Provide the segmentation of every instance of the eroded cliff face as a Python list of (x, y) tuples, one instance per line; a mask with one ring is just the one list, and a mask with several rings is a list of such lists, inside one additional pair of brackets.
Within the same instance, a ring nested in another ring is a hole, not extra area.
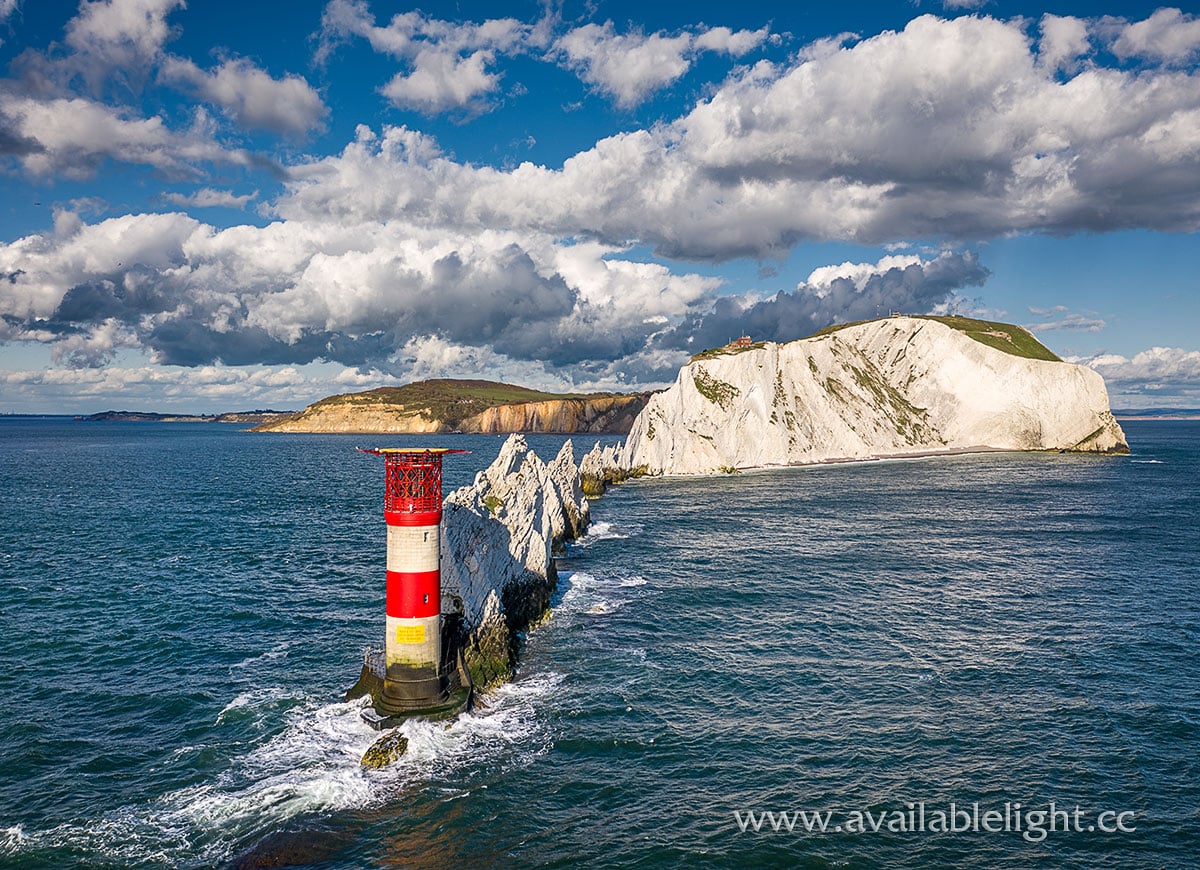
[(626, 467), (645, 466), (649, 473), (706, 474), (745, 468), (966, 450), (1052, 450), (1127, 453), (1126, 437), (1110, 412), (1107, 392), (1100, 374), (1080, 365), (1021, 357), (990, 347), (940, 322), (920, 318), (892, 317), (789, 343), (763, 346), (693, 362), (683, 368), (671, 389), (653, 396), (632, 427), (622, 459)]
[(437, 418), (422, 410), (414, 410), (390, 403), (317, 404), (292, 417), (260, 426), (257, 431), (309, 433), (418, 434), (458, 432), (487, 434), (522, 433), (626, 434), (647, 400), (645, 394), (574, 399), (561, 399), (500, 405), (452, 423)]
[(295, 416), (256, 427), (254, 431), (296, 433), (420, 434), (433, 434), (449, 430), (439, 421), (432, 419), (420, 412), (408, 412), (393, 405), (378, 403), (358, 403), (353, 405), (311, 406)]
[(497, 406), (464, 420), (459, 428), (464, 432), (488, 434), (518, 432), (554, 433), (621, 434), (628, 432), (638, 413), (645, 407), (648, 397), (641, 395), (631, 395), (585, 399), (564, 399)]
[(496, 460), (477, 476), (473, 484), (448, 494), (444, 500), (442, 582), (443, 612), (451, 611), (460, 600), (468, 635), (464, 657), (477, 689), (485, 689), (510, 677), (515, 660), (515, 635), (545, 612), (557, 581), (553, 555), (556, 547), (585, 533), (589, 520), (589, 505), (581, 489), (579, 469), (574, 462), (571, 441), (566, 442), (555, 459), (545, 464), (528, 446), (522, 435), (512, 435), (503, 445)]

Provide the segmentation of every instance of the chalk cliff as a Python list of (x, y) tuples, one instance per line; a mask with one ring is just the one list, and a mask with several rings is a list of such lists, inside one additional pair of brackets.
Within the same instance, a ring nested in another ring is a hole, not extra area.
[(781, 344), (768, 343), (699, 355), (682, 368), (672, 388), (654, 395), (632, 426), (621, 461), (625, 468), (644, 466), (649, 473), (704, 474), (746, 468), (967, 450), (1050, 450), (1092, 452), (1128, 452), (1124, 434), (1112, 415), (1103, 379), (1094, 370), (1060, 361), (1020, 327), (956, 318), (892, 317), (839, 328), (807, 339)]
[(552, 553), (566, 541), (584, 534), (589, 521), (589, 505), (581, 490), (579, 469), (574, 462), (571, 441), (566, 442), (555, 459), (545, 464), (528, 446), (522, 435), (509, 436), (492, 465), (477, 475), (473, 484), (448, 494), (444, 500), (442, 582), (443, 612), (453, 612), (460, 602), (467, 632), (465, 658), (477, 690), (510, 678), (515, 660), (516, 634), (545, 612), (558, 579)]

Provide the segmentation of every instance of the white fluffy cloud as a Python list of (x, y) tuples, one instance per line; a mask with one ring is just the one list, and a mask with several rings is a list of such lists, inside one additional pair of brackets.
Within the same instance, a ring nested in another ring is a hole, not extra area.
[(164, 45), (173, 34), (166, 20), (170, 13), (186, 4), (183, 0), (86, 0), (81, 2), (78, 15), (67, 24), (65, 40), (75, 53), (68, 63), (79, 70), (94, 90), (98, 90), (114, 75), (135, 85), (137, 77), (159, 57)]
[(222, 140), (216, 121), (200, 106), (184, 112), (191, 124), (173, 128), (166, 119), (170, 112), (145, 116), (140, 106), (132, 104), (157, 68), (163, 80), (184, 84), (221, 109), (239, 125), (295, 134), (319, 127), (327, 111), (316, 92), (298, 75), (275, 79), (246, 60), (228, 60), (211, 72), (202, 71), (192, 61), (166, 54), (163, 46), (175, 35), (167, 20), (172, 12), (185, 6), (183, 0), (88, 0), (65, 28), (65, 46), (23, 52), (12, 64), (13, 78), (0, 80), (0, 154), (15, 158), (28, 173), (45, 176), (59, 174), (74, 178), (91, 177), (105, 160), (152, 167), (172, 177), (196, 176), (201, 166), (220, 164), (279, 171), (273, 162)]
[(1088, 53), (1091, 47), (1089, 37), (1089, 23), (1078, 18), (1044, 14), (1040, 23), (1041, 36), (1038, 47), (1038, 60), (1040, 65), (1052, 71), (1061, 68), (1074, 69), (1076, 59)]
[(481, 23), (444, 21), (415, 12), (398, 13), (384, 26), (378, 25), (365, 0), (331, 0), (324, 10), (318, 60), (327, 61), (338, 45), (351, 37), (365, 38), (375, 51), (397, 58), (406, 67), (379, 90), (397, 107), (433, 114), (457, 109), (480, 110), (487, 107), (486, 99), (499, 89), (500, 75), (494, 68), (499, 56), (532, 53), (546, 60), (558, 61), (625, 108), (636, 105), (653, 92), (681, 78), (701, 52), (716, 52), (739, 58), (760, 45), (769, 35), (768, 29), (734, 31), (727, 27), (699, 27), (676, 34), (631, 32), (618, 35), (611, 22), (578, 26), (552, 39), (555, 21), (550, 15), (534, 25), (510, 19), (490, 19)]
[(122, 347), (144, 347), (162, 364), (304, 363), (322, 358), (356, 366), (412, 366), (413, 341), (437, 341), (478, 359), (542, 362), (566, 373), (580, 365), (607, 365), (644, 347), (651, 336), (698, 304), (708, 301), (721, 282), (698, 275), (675, 275), (663, 266), (623, 260), (620, 250), (596, 244), (566, 245), (547, 236), (491, 230), (465, 235), (399, 223), (345, 225), (299, 221), (220, 230), (182, 214), (133, 215), (87, 224), (71, 213), (62, 213), (55, 233), (30, 236), (0, 247), (0, 274), (6, 281), (0, 312), (9, 329), (7, 337), (54, 343), (62, 360), (81, 365), (97, 365)]
[(555, 168), (526, 164), (507, 171), (461, 164), (439, 154), (435, 143), (406, 128), (387, 128), (381, 137), (364, 136), (337, 155), (295, 170), (287, 193), (276, 206), (287, 219), (333, 213), (349, 219), (433, 221), (455, 226), (507, 226), (566, 236), (590, 236), (614, 245), (634, 239), (653, 245), (662, 255), (720, 259), (777, 256), (804, 239), (839, 239), (881, 244), (900, 238), (973, 238), (1024, 230), (1066, 232), (1136, 227), (1188, 231), (1200, 227), (1200, 75), (1171, 71), (1126, 71), (1089, 66), (1063, 78), (1058, 69), (1080, 43), (1066, 35), (1047, 49), (1052, 63), (1042, 64), (1023, 23), (972, 17), (947, 20), (922, 15), (900, 32), (890, 32), (783, 67), (759, 62), (672, 124), (608, 137)]
[(1177, 8), (1160, 8), (1145, 20), (1124, 24), (1111, 48), (1118, 57), (1139, 57), (1166, 63), (1185, 63), (1196, 59), (1200, 54), (1200, 17), (1183, 13)]
[(492, 52), (479, 50), (465, 56), (443, 51), (420, 51), (414, 59), (412, 72), (398, 74), (381, 89), (381, 93), (397, 106), (432, 114), (469, 106), (497, 89), (499, 77), (486, 71), (495, 56)]
[(1107, 354), (1086, 360), (1079, 360), (1099, 372), (1104, 378), (1115, 406), (1132, 408), (1166, 406), (1200, 407), (1200, 351), (1163, 347), (1154, 347), (1129, 358), (1119, 355)]
[(216, 365), (189, 367), (138, 365), (133, 366), (0, 371), (0, 391), (8, 401), (39, 411), (60, 412), (63, 407), (98, 410), (112, 407), (113, 397), (120, 397), (121, 409), (196, 412), (198, 405), (214, 405), (225, 410), (298, 409), (320, 397), (348, 390), (400, 383), (385, 373), (340, 369), (333, 373), (325, 367), (235, 367)]
[(396, 14), (386, 26), (378, 26), (365, 0), (331, 0), (324, 10), (318, 60), (326, 61), (339, 43), (351, 37), (365, 38), (376, 51), (400, 59), (407, 66), (379, 90), (395, 106), (432, 114), (458, 109), (479, 110), (485, 107), (484, 99), (498, 90), (500, 75), (491, 69), (499, 53), (516, 53), (538, 44), (542, 40), (540, 28), (512, 19), (492, 19), (479, 23), (458, 23), (426, 17), (418, 11)]
[(282, 134), (301, 135), (321, 127), (329, 111), (315, 90), (300, 76), (290, 74), (278, 80), (245, 59), (228, 59), (212, 71), (203, 71), (192, 61), (172, 56), (163, 63), (162, 72), (165, 79), (190, 85), (206, 101), (220, 107), (241, 126), (248, 128), (267, 129)]
[(174, 175), (191, 175), (194, 164), (205, 162), (249, 166), (255, 160), (246, 150), (226, 148), (214, 139), (202, 113), (192, 128), (181, 131), (172, 131), (160, 117), (141, 118), (134, 112), (78, 97), (45, 99), (34, 99), (0, 91), (0, 120), (7, 119), (8, 135), (18, 144), (8, 150), (17, 156), (25, 170), (35, 175), (61, 174), (73, 178), (90, 177), (102, 161), (109, 159), (128, 163), (147, 165)]
[(724, 341), (728, 331), (782, 340), (800, 337), (832, 319), (860, 316), (881, 306), (920, 312), (945, 301), (960, 288), (981, 282), (987, 274), (971, 254), (946, 253), (932, 260), (892, 255), (875, 264), (849, 264), (818, 272), (795, 292), (760, 301), (719, 296), (722, 281), (697, 274), (676, 274), (663, 265), (626, 259), (621, 249), (594, 242), (565, 243), (545, 234), (486, 229), (466, 234), (398, 222), (345, 224), (295, 220), (259, 227), (241, 226), (220, 230), (182, 214), (132, 215), (89, 224), (64, 211), (54, 233), (27, 237), (0, 248), (0, 274), (7, 282), (0, 303), (7, 338), (48, 342), (60, 364), (101, 366), (122, 349), (143, 349), (161, 365), (297, 365), (319, 360), (416, 376), (508, 370), (543, 366), (545, 382), (611, 387), (668, 380), (689, 350)]
[(717, 51), (736, 56), (744, 55), (762, 43), (768, 36), (768, 29), (734, 32), (727, 28), (701, 28), (697, 31), (669, 35), (661, 33), (645, 34), (637, 31), (621, 34), (615, 32), (612, 21), (603, 25), (589, 24), (573, 29), (558, 39), (554, 47), (562, 56), (567, 67), (577, 71), (583, 80), (612, 96), (620, 106), (631, 107), (642, 101), (651, 93), (677, 80), (687, 72), (695, 56), (701, 51)]

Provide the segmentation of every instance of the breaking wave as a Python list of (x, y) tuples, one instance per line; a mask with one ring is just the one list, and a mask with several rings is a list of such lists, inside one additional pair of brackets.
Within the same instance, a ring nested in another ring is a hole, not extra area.
[[(78, 855), (84, 860), (130, 865), (203, 867), (226, 862), (241, 848), (301, 817), (383, 806), (399, 792), (429, 777), (476, 765), (499, 762), (523, 764), (550, 748), (550, 734), (539, 717), (540, 701), (554, 691), (563, 676), (554, 672), (538, 674), (503, 686), (484, 697), (484, 707), (448, 722), (408, 721), (399, 728), (409, 740), (408, 752), (395, 764), (379, 772), (361, 768), (362, 753), (380, 736), (359, 717), (364, 701), (291, 709), (281, 730), (261, 744), (231, 759), (228, 768), (209, 782), (179, 788), (149, 802), (121, 807), (94, 819), (78, 820), (37, 832), (14, 826), (0, 834), (0, 855)], [(233, 715), (268, 715), (281, 700), (279, 690), (241, 693), (220, 712), (218, 723)]]

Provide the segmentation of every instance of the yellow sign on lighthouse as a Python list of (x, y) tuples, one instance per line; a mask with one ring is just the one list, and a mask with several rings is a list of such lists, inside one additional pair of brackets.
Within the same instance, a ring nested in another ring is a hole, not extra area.
[(425, 643), (426, 637), (425, 626), (421, 624), (415, 625), (396, 625), (395, 638), (397, 644), (421, 644)]

